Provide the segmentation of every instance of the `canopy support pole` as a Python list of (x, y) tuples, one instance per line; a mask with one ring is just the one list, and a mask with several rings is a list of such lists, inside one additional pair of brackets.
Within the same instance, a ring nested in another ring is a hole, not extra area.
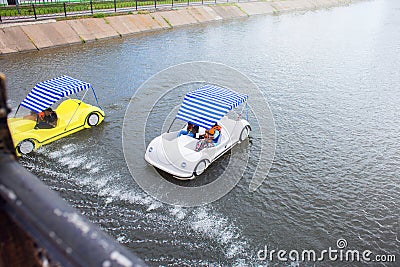
[(19, 104), (14, 115), (14, 119), (16, 116), (17, 112), (18, 112), (21, 105)]
[(167, 131), (168, 134), (172, 126), (176, 119), (176, 116), (170, 125)]
[(70, 119), (64, 130), (65, 131), (68, 127), (76, 113), (80, 106), (82, 102), (79, 102), (78, 105)]
[[(69, 121), (64, 130), (65, 131), (68, 127), (76, 113), (80, 106), (88, 91), (87, 89), (86, 91), (80, 100), (79, 104), (78, 102), (78, 106), (75, 110)], [(97, 97), (96, 100), (97, 102)]]
[(246, 113), (246, 121), (248, 121), (248, 105), (246, 101), (246, 107), (245, 105)]
[[(85, 97), (88, 91), (87, 89), (84, 94), (81, 98), (80, 101), (84, 101), (83, 100)], [(96, 98), (96, 100), (97, 100), (97, 99)]]
[(101, 110), (103, 108), (99, 105), (97, 96), (94, 90), (93, 86), (91, 86), (92, 91), (96, 101), (97, 105)]
[[(242, 109), (239, 115), (238, 116), (237, 121), (236, 119), (235, 124), (230, 134), (231, 136), (236, 128), (237, 124), (240, 119), (245, 108), (246, 108), (247, 108), (247, 101), (245, 105)], [(246, 110), (246, 121), (248, 121), (248, 118), (247, 109)]]

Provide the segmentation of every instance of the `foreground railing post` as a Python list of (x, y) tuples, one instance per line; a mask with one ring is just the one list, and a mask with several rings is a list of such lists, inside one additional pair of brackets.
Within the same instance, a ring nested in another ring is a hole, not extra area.
[(173, 8), (174, 4), (174, 0), (172, 0), (172, 3), (171, 5)]
[(116, 1), (117, 0), (114, 0), (114, 8), (115, 12), (117, 12)]
[(66, 18), (67, 17), (66, 4), (66, 2), (63, 3), (64, 8), (64, 12)]
[(90, 0), (90, 5), (91, 13), (93, 16), (93, 4), (92, 0)]
[(34, 16), (35, 20), (37, 19), (36, 10), (35, 11), (35, 6), (36, 5), (32, 4), (33, 12), (34, 12)]
[(138, 0), (136, 0), (135, 2), (136, 12), (138, 9)]
[(17, 0), (15, 2), (18, 14), (18, 15), (22, 15), (21, 14), (19, 6), (19, 1)]
[(0, 23), (2, 23), (2, 19), (0, 14)]
[(155, 10), (157, 7), (157, 5), (156, 0), (154, 0), (154, 4)]

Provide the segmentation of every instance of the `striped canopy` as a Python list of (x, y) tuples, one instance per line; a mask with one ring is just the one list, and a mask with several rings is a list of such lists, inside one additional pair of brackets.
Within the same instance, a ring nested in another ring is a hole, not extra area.
[(20, 105), (38, 113), (41, 112), (52, 105), (63, 97), (80, 92), (81, 91), (91, 88), (91, 86), (89, 83), (72, 78), (66, 75), (55, 78), (36, 84), (35, 86), (21, 103)]
[(225, 115), (231, 110), (247, 100), (248, 96), (244, 94), (240, 94), (228, 89), (213, 85), (206, 85), (186, 94), (176, 117), (181, 120), (195, 124), (205, 128), (205, 129), (209, 129)]

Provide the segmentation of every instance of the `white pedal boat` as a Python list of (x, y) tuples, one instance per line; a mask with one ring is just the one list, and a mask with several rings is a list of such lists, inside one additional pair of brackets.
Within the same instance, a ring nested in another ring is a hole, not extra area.
[(204, 148), (200, 151), (196, 151), (196, 146), (199, 141), (197, 138), (186, 135), (178, 136), (179, 131), (166, 132), (153, 139), (148, 146), (145, 153), (145, 160), (153, 166), (172, 175), (176, 178), (184, 180), (191, 179), (202, 174), (207, 168), (213, 162), (228, 151), (235, 145), (248, 138), (251, 128), (248, 121), (239, 117), (236, 119), (231, 119), (226, 116), (229, 111), (247, 101), (248, 96), (244, 94), (240, 94), (228, 89), (213, 85), (206, 85), (186, 94), (179, 110), (175, 118), (196, 125), (200, 127), (199, 133), (197, 137), (210, 128), (216, 123), (222, 127), (218, 141), (213, 147)]

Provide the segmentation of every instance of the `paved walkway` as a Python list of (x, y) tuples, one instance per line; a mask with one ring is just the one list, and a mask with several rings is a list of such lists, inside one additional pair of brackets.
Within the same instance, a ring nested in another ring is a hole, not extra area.
[(88, 18), (56, 21), (55, 19), (43, 21), (18, 23), (16, 24), (0, 24), (0, 54), (4, 54), (39, 50), (52, 47), (83, 43), (104, 39), (124, 36), (142, 32), (159, 30), (193, 24), (205, 23), (213, 21), (225, 20), (262, 14), (276, 14), (284, 12), (303, 10), (311, 10), (349, 4), (355, 0), (286, 0), (282, 1), (250, 2), (223, 5), (211, 5), (183, 7), (175, 10), (150, 12), (146, 14), (138, 14), (114, 16), (102, 18)]

